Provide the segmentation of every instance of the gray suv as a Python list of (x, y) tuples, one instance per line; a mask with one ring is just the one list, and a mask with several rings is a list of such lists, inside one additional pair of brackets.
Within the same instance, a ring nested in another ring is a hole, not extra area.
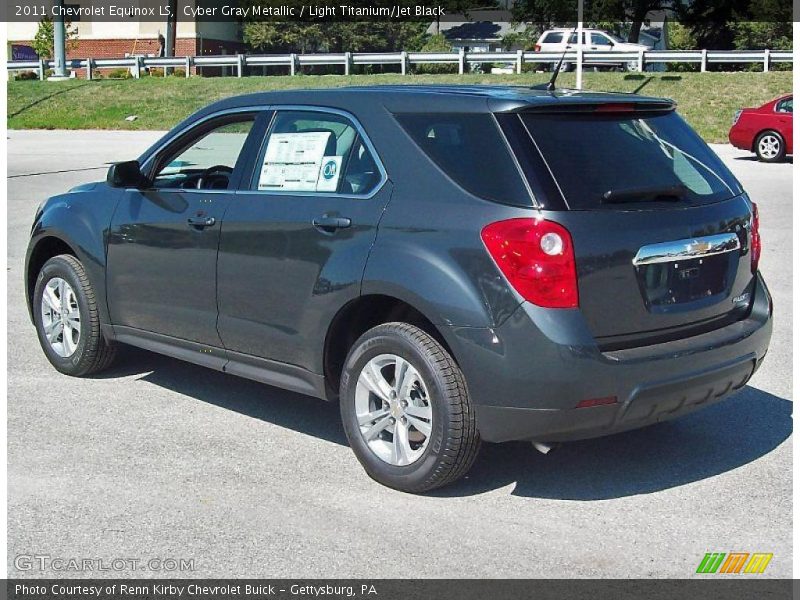
[(628, 95), (535, 90), (521, 87), (388, 86), (260, 93), (220, 101), (187, 118), (135, 161), (112, 165), (106, 181), (84, 185), (46, 201), (36, 215), (26, 260), (26, 289), (31, 316), (46, 356), (60, 372), (81, 377), (110, 366), (120, 344), (129, 344), (258, 381), (340, 403), (344, 430), (357, 457), (374, 480), (401, 490), (420, 493), (458, 480), (471, 467), (482, 441), (530, 440), (542, 449), (555, 442), (600, 436), (673, 418), (718, 401), (745, 385), (765, 356), (771, 333), (772, 302), (759, 270), (758, 211), (732, 174), (679, 116), (672, 101)]

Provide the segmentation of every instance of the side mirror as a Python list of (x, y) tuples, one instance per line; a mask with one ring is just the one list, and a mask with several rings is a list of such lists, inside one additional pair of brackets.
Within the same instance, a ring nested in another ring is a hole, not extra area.
[(109, 169), (107, 176), (107, 183), (112, 187), (122, 188), (133, 187), (137, 188), (144, 187), (146, 183), (146, 177), (142, 174), (140, 165), (137, 160), (114, 163)]

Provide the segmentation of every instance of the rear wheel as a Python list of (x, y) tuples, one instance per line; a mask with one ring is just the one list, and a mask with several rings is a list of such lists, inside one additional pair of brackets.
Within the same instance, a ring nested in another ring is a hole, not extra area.
[(623, 70), (629, 72), (640, 72), (639, 65), (638, 61), (628, 61), (623, 64)]
[(765, 131), (758, 136), (754, 145), (755, 152), (760, 161), (767, 162), (777, 162), (782, 160), (785, 156), (785, 144), (781, 135), (774, 131)]
[(33, 314), (39, 340), (46, 357), (59, 372), (74, 376), (84, 376), (107, 368), (114, 359), (116, 348), (105, 340), (101, 332), (96, 297), (81, 262), (71, 255), (60, 255), (48, 260), (41, 269), (36, 282), (33, 299)]
[(465, 474), (473, 464), (480, 445), (473, 412), (462, 373), (446, 350), (429, 335), (417, 327), (403, 323), (388, 323), (369, 330), (353, 346), (346, 360), (341, 384), (340, 403), (344, 428), (352, 449), (370, 477), (387, 486), (407, 492), (420, 493), (451, 483)]

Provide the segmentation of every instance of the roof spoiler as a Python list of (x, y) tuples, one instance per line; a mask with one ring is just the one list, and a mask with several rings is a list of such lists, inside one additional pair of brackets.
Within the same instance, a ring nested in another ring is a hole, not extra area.
[(677, 104), (672, 100), (601, 101), (594, 99), (587, 99), (583, 101), (572, 100), (565, 102), (556, 102), (520, 107), (510, 112), (539, 113), (603, 113), (650, 112), (669, 112), (675, 110)]

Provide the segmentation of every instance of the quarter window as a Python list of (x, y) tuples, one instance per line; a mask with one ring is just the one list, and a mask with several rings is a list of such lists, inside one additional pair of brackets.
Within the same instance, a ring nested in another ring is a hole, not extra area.
[(542, 42), (543, 43), (556, 44), (561, 43), (563, 38), (563, 34), (559, 32), (552, 32), (547, 34), (546, 34)]
[(776, 106), (776, 112), (783, 113), (793, 113), (793, 98), (787, 98), (778, 102)]
[(396, 119), (426, 155), (455, 182), (471, 193), (485, 199), (512, 205), (531, 206), (531, 197), (521, 178), (518, 168), (491, 114), (484, 113), (470, 114), (451, 113), (447, 114), (397, 114)]
[(372, 191), (380, 183), (381, 177), (376, 161), (353, 124), (347, 117), (337, 114), (314, 111), (278, 111), (260, 155), (254, 185), (259, 191), (356, 194), (365, 195)]

